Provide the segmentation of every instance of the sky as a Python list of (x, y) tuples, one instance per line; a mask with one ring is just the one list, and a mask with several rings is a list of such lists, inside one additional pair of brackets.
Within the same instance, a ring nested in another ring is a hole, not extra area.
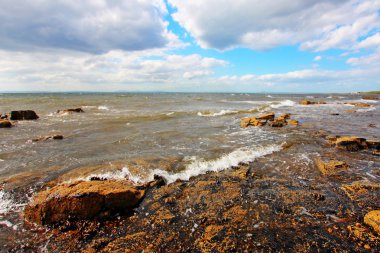
[(271, 1), (251, 0), (83, 0), (0, 0), (0, 92), (118, 91), (224, 92), (286, 92), (303, 93), (326, 92), (348, 92), (380, 90), (380, 0), (275, 0)]

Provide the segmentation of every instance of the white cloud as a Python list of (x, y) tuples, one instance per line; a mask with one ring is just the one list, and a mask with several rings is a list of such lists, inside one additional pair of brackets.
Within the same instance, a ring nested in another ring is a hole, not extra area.
[(364, 48), (368, 48), (380, 46), (380, 33), (377, 33), (359, 42), (355, 47), (355, 48), (360, 49)]
[(318, 61), (322, 60), (322, 57), (319, 55), (315, 57), (314, 60), (314, 61)]
[(40, 0), (36, 1), (22, 0), (11, 1), (7, 0), (0, 0), (0, 48), (8, 50), (40, 50), (44, 48), (59, 48), (96, 53), (102, 53), (112, 50), (141, 50), (151, 48), (160, 48), (177, 41), (177, 37), (167, 30), (167, 23), (162, 19), (167, 12), (165, 4), (162, 0), (130, 0), (126, 1), (120, 0), (85, 0), (81, 1), (67, 0)]
[(361, 36), (367, 35), (371, 30), (380, 28), (378, 10), (380, 6), (380, 0), (323, 0), (319, 1), (309, 0), (279, 0), (275, 2), (271, 1), (249, 0), (236, 0), (232, 2), (225, 0), (194, 0), (190, 1), (174, 0), (167, 0), (178, 11), (172, 15), (175, 20), (190, 33), (203, 48), (214, 48), (222, 50), (238, 47), (245, 47), (260, 50), (264, 50), (283, 45), (301, 44), (301, 48), (305, 50), (321, 51), (333, 48), (341, 48), (345, 49), (353, 46)]

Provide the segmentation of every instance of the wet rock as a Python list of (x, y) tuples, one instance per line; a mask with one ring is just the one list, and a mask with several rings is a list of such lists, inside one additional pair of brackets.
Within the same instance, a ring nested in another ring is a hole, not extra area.
[(333, 135), (329, 135), (324, 138), (328, 141), (328, 143), (331, 145), (335, 145), (335, 144), (337, 140), (340, 136)]
[(81, 108), (73, 108), (75, 109), (70, 109), (58, 110), (57, 113), (82, 113), (85, 111)]
[(260, 115), (257, 117), (255, 118), (258, 120), (265, 120), (274, 121), (275, 115), (275, 113), (273, 112), (271, 112), (266, 114)]
[(373, 97), (365, 96), (361, 98), (364, 100), (379, 100), (379, 98), (377, 97)]
[(10, 114), (10, 120), (35, 120), (39, 118), (35, 111), (29, 110), (22, 110), (18, 111), (11, 111)]
[(358, 151), (367, 148), (367, 146), (366, 139), (354, 136), (355, 137), (343, 137), (337, 138), (336, 143), (336, 147), (340, 149), (343, 149), (349, 151)]
[(276, 121), (271, 122), (270, 121), (269, 126), (274, 127), (284, 127), (287, 123), (284, 121), (280, 121), (276, 120)]
[(253, 116), (250, 120), (250, 125), (255, 126), (262, 126), (266, 125), (267, 121), (266, 123), (266, 120), (260, 120), (254, 117)]
[(380, 193), (380, 184), (378, 184), (363, 180), (364, 181), (356, 181), (350, 184), (345, 184), (340, 187), (347, 195), (351, 200), (359, 201), (367, 203), (371, 203), (373, 201), (374, 204), (378, 203), (378, 197)]
[(378, 140), (366, 140), (366, 145), (367, 143), (368, 148), (373, 149), (380, 150), (380, 141)]
[(376, 156), (380, 156), (380, 151), (373, 151), (372, 154)]
[(80, 181), (72, 183), (67, 183), (59, 185), (41, 192), (37, 194), (29, 205), (24, 209), (24, 216), (26, 220), (40, 224), (48, 224), (59, 223), (68, 220), (91, 219), (105, 212), (118, 212), (125, 213), (131, 211), (144, 197), (145, 191), (138, 189), (129, 182), (125, 180), (121, 181), (113, 180), (107, 180), (105, 181)]
[(369, 124), (368, 127), (372, 128), (376, 128), (376, 125), (374, 124)]
[(331, 160), (326, 162), (320, 159), (316, 159), (316, 164), (321, 173), (325, 175), (332, 175), (336, 174), (341, 171), (345, 170), (349, 167), (346, 162), (342, 161), (335, 160)]
[(6, 120), (0, 120), (0, 128), (10, 128), (12, 127), (12, 123), (10, 121)]
[(366, 103), (358, 103), (348, 102), (343, 103), (345, 104), (352, 105), (356, 107), (360, 107), (364, 108), (371, 107), (371, 105)]
[(0, 117), (0, 119), (8, 119), (8, 115), (6, 114), (1, 114)]
[(50, 140), (61, 140), (63, 139), (63, 135), (51, 135), (53, 136), (48, 136), (40, 137), (32, 139), (33, 142), (43, 141)]
[(243, 128), (247, 128), (250, 124), (250, 118), (242, 118), (240, 123), (240, 127)]
[(375, 210), (366, 214), (364, 218), (364, 222), (368, 225), (372, 227), (374, 231), (376, 231), (380, 236), (380, 210)]
[(326, 102), (322, 101), (316, 101), (302, 100), (304, 101), (300, 101), (299, 104), (303, 105), (307, 105), (322, 104), (326, 104)]
[(286, 122), (290, 125), (299, 125), (299, 122), (298, 121), (293, 119), (290, 119)]
[(332, 113), (329, 115), (335, 116), (339, 116), (341, 114), (337, 113)]

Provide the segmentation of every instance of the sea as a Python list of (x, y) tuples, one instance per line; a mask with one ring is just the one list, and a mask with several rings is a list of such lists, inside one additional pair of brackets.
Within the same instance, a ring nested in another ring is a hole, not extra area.
[[(15, 110), (34, 110), (39, 116), (39, 120), (15, 122), (11, 129), (0, 129), (0, 243), (7, 241), (11, 231), (23, 230), (22, 210), (35, 193), (51, 181), (89, 180), (91, 177), (128, 179), (137, 184), (142, 184), (153, 179), (154, 175), (160, 175), (170, 183), (179, 180), (188, 180), (192, 177), (212, 171), (221, 171), (281, 151), (288, 143), (301, 143), (313, 131), (325, 130), (334, 135), (358, 136), (370, 139), (380, 139), (380, 100), (363, 100), (361, 94), (259, 94), (237, 93), (160, 93), (56, 93), (0, 94), (0, 113), (5, 113)], [(277, 117), (285, 113), (291, 113), (291, 118), (299, 121), (300, 126), (287, 126), (283, 128), (261, 127), (240, 128), (240, 118), (253, 116), (274, 111)], [(313, 164), (314, 157), (318, 156), (318, 151), (305, 149), (293, 156), (280, 159), (288, 159), (295, 163)], [(33, 142), (32, 139), (56, 134), (64, 135), (63, 140), (52, 140)], [(311, 105), (299, 105), (300, 100), (325, 101), (327, 104)], [(70, 108), (82, 108), (84, 113), (57, 113), (57, 111)], [(344, 102), (367, 103), (372, 106), (366, 108), (356, 107)], [(370, 174), (376, 181), (379, 176)]]

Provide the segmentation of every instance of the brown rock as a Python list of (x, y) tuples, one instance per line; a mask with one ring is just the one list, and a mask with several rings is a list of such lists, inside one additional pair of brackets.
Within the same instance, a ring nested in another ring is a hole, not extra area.
[(368, 225), (372, 227), (374, 231), (376, 231), (380, 236), (380, 210), (375, 210), (366, 214), (364, 218), (364, 222)]
[(343, 149), (349, 151), (358, 151), (367, 147), (366, 139), (353, 136), (355, 137), (343, 137), (337, 138), (336, 143), (336, 147), (340, 149)]
[(240, 123), (240, 127), (243, 128), (245, 128), (249, 126), (250, 124), (250, 118), (242, 118)]
[(262, 126), (266, 125), (266, 120), (259, 120), (254, 117), (253, 116), (250, 120), (250, 125), (255, 126)]
[(345, 170), (350, 167), (343, 161), (331, 160), (327, 162), (320, 160), (322, 159), (317, 159), (316, 162), (316, 164), (321, 173), (325, 175), (332, 175), (337, 173), (343, 170)]
[(371, 97), (365, 96), (361, 98), (364, 100), (379, 100), (379, 98), (377, 97)]
[(380, 151), (373, 151), (372, 154), (376, 156), (380, 156)]
[(352, 105), (356, 107), (362, 107), (366, 108), (367, 107), (371, 107), (371, 106), (370, 104), (362, 103), (345, 102), (344, 104)]
[(284, 121), (276, 121), (278, 120), (271, 122), (268, 124), (272, 127), (284, 127), (287, 123)]
[(283, 114), (279, 117), (281, 117), (285, 119), (291, 118), (290, 117), (291, 114), (287, 113)]
[(91, 219), (103, 212), (126, 212), (130, 211), (141, 201), (145, 194), (145, 190), (140, 190), (135, 187), (129, 182), (125, 180), (122, 181), (110, 180), (104, 181), (80, 181), (73, 183), (67, 183), (59, 185), (41, 192), (36, 195), (31, 203), (24, 209), (24, 216), (26, 220), (40, 224), (50, 224), (62, 222), (69, 219), (73, 220), (82, 219)]
[(258, 120), (265, 120), (274, 121), (275, 116), (274, 112), (271, 112), (266, 114), (260, 115), (257, 117), (255, 118)]
[(0, 128), (8, 128), (12, 127), (12, 123), (10, 121), (6, 120), (0, 120)]
[(34, 111), (30, 110), (21, 110), (19, 111), (11, 111), (10, 114), (10, 120), (35, 120), (39, 118), (39, 117)]
[(368, 127), (372, 128), (376, 128), (376, 125), (374, 124), (369, 124)]
[(288, 124), (293, 125), (299, 125), (299, 122), (298, 121), (293, 119), (289, 119), (287, 122)]
[(73, 108), (75, 109), (70, 109), (58, 110), (57, 113), (74, 113), (72, 112), (77, 113), (82, 113), (84, 112), (82, 108)]
[(305, 100), (298, 102), (302, 105), (307, 105), (322, 104), (326, 104), (326, 102), (322, 101), (314, 101)]
[(375, 149), (380, 150), (380, 141), (378, 140), (367, 140), (366, 143), (368, 147), (368, 148), (373, 149)]

